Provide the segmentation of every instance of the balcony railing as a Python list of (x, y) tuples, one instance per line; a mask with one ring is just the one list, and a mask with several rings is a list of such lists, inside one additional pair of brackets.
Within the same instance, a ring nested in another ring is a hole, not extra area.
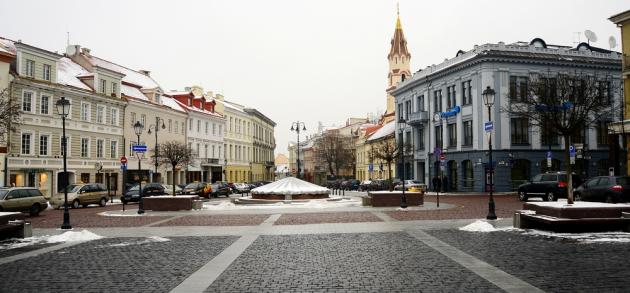
[(407, 123), (411, 125), (419, 125), (423, 123), (428, 122), (428, 112), (426, 111), (418, 111), (410, 113), (409, 114)]

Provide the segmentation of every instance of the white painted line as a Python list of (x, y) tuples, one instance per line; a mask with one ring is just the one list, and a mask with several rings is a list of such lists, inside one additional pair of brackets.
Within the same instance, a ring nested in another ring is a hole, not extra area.
[(230, 264), (248, 248), (259, 236), (257, 235), (246, 235), (241, 237), (231, 245), (191, 275), (170, 292), (174, 293), (179, 292), (203, 292), (228, 268)]
[(408, 230), (407, 233), (417, 239), (459, 264), (502, 289), (508, 292), (528, 293), (533, 292), (544, 292), (544, 291), (516, 277), (509, 274), (502, 270), (491, 265), (468, 254), (420, 230)]
[(143, 226), (141, 227), (153, 227), (169, 221), (180, 218), (185, 216), (186, 215), (181, 215), (179, 216), (175, 216), (165, 219), (150, 223)]
[(268, 218), (262, 223), (261, 222), (261, 226), (273, 226), (273, 225), (281, 216), (281, 214), (273, 214)]
[(385, 222), (396, 222), (399, 221), (391, 217), (383, 212), (372, 212), (372, 214), (373, 214)]

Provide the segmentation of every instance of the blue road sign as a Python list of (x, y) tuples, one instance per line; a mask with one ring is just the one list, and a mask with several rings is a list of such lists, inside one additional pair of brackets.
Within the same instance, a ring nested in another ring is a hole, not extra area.
[(368, 171), (371, 172), (373, 172), (374, 167), (372, 163), (370, 163), (368, 167)]
[(484, 126), (485, 132), (491, 132), (493, 129), (493, 121), (488, 121), (484, 123)]
[(145, 145), (133, 145), (132, 147), (132, 151), (135, 152), (146, 152), (147, 150), (147, 146)]
[(552, 152), (551, 151), (547, 151), (546, 156), (549, 160), (550, 159), (552, 158)]
[(576, 151), (574, 145), (570, 145), (569, 148), (570, 155), (571, 157), (575, 157), (576, 153)]
[(127, 164), (122, 164), (121, 163), (120, 168), (122, 171), (126, 171), (127, 169)]
[(435, 156), (439, 158), (441, 154), (442, 153), (440, 148), (438, 147), (436, 147), (434, 151)]

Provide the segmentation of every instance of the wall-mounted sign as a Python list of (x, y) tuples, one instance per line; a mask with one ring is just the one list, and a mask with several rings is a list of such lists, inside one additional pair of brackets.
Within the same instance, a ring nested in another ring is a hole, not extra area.
[(461, 108), (458, 106), (456, 106), (452, 108), (445, 112), (441, 112), (441, 116), (442, 118), (446, 118), (450, 117), (455, 116), (461, 111)]

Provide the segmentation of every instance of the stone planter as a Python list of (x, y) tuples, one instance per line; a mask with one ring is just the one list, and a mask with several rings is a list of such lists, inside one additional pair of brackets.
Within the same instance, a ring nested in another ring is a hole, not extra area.
[(199, 196), (185, 196), (161, 196), (147, 197), (143, 198), (144, 206), (144, 210), (161, 211), (170, 211), (189, 210), (193, 210), (193, 201), (197, 200)]
[[(400, 206), (401, 202), (402, 195), (402, 191), (395, 191), (391, 192), (387, 191), (378, 191), (376, 192), (370, 192), (367, 196), (370, 197), (371, 206), (376, 207)], [(421, 192), (405, 192), (406, 200), (408, 206), (418, 206), (424, 204), (424, 194)]]

